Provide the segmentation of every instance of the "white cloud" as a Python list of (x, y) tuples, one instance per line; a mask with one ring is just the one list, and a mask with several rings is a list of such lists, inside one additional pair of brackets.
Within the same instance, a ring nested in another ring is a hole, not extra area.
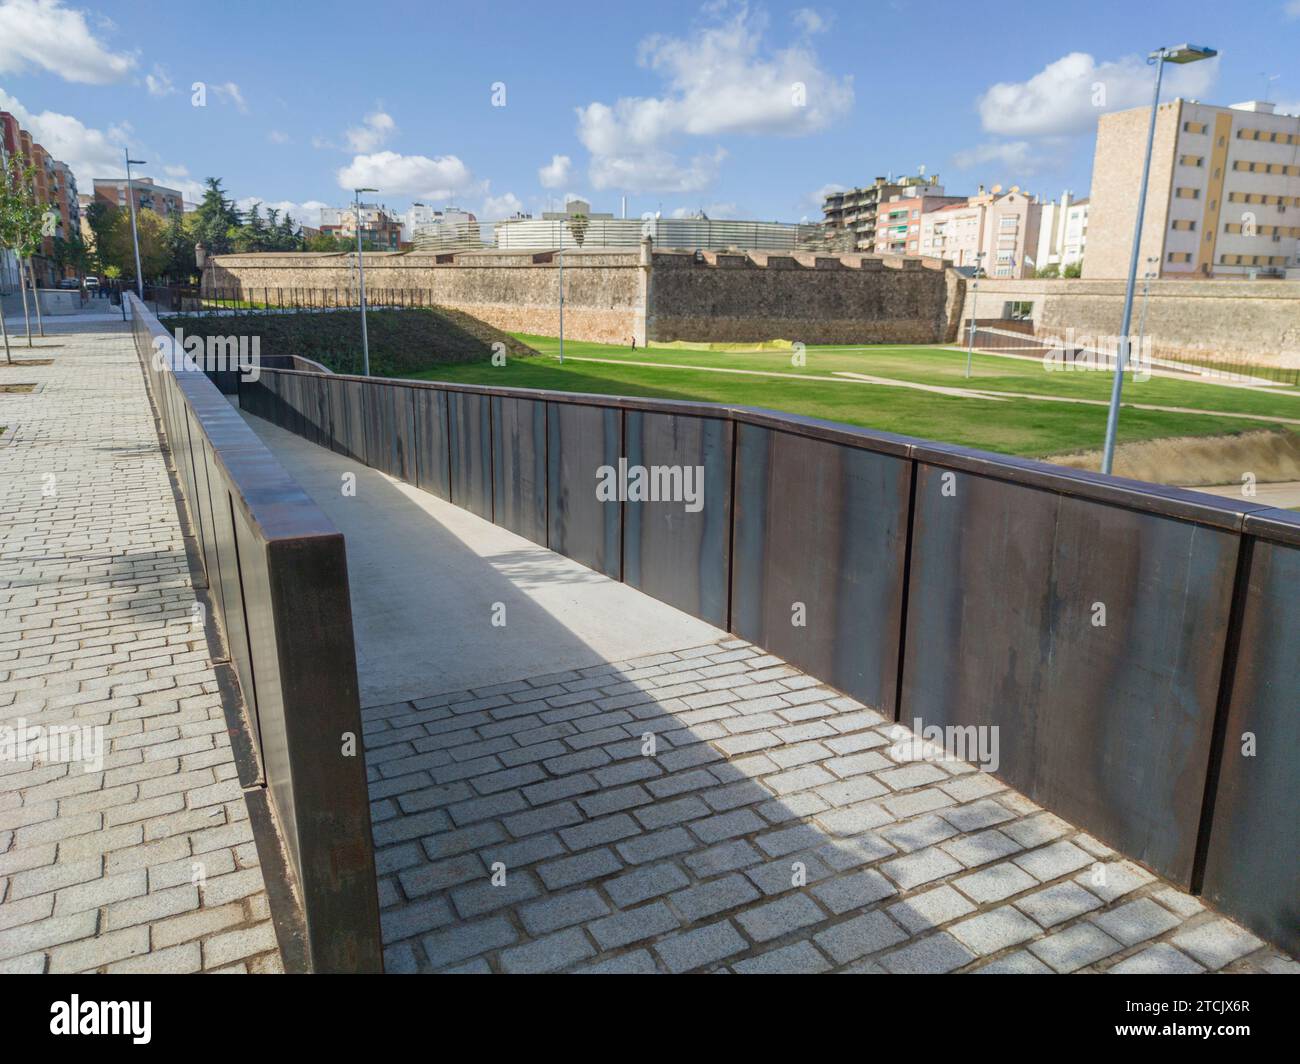
[[(1285, 114), (1295, 116), (1300, 116), (1300, 99), (1292, 101), (1283, 101), (1275, 103), (1275, 113)], [(1300, 0), (1296, 0), (1297, 4), (1300, 5)]]
[(383, 146), (396, 130), (395, 122), (390, 115), (382, 111), (375, 111), (365, 117), (362, 125), (346, 129), (345, 136), (347, 149), (355, 153), (365, 154), (370, 153)]
[(125, 176), (123, 152), (127, 130), (121, 126), (112, 126), (106, 131), (88, 127), (75, 117), (47, 110), (38, 114), (30, 112), (14, 97), (0, 89), (0, 109), (10, 111), (18, 120), (53, 157), (68, 164), (77, 180), (79, 192), (88, 193), (92, 190), (93, 179)]
[(810, 193), (807, 200), (808, 204), (821, 209), (826, 196), (836, 192), (842, 192), (847, 190), (847, 186), (837, 183), (830, 183), (824, 185)]
[(155, 64), (152, 72), (146, 75), (145, 80), (146, 87), (150, 95), (157, 96), (164, 96), (169, 95), (176, 91), (171, 78), (165, 69), (161, 65)]
[(558, 188), (564, 186), (570, 179), (572, 167), (572, 161), (570, 156), (555, 154), (550, 163), (539, 168), (538, 175), (540, 184), (546, 188)]
[(232, 104), (242, 113), (248, 113), (248, 107), (239, 87), (236, 83), (231, 82), (220, 83), (208, 87), (219, 99)]
[(106, 84), (122, 80), (136, 64), (135, 56), (111, 51), (95, 38), (87, 24), (84, 13), (63, 7), (61, 0), (5, 0), (0, 5), (0, 73), (20, 74), (33, 69), (45, 70), (72, 82), (92, 84)]
[(829, 29), (830, 19), (811, 8), (800, 8), (793, 12), (792, 18), (796, 26), (803, 32), (807, 34), (822, 33)]
[(280, 130), (273, 129), (267, 134), (267, 138), (271, 143), (279, 145), (287, 144), (291, 142), (289, 135)]
[(268, 208), (278, 211), (280, 221), (287, 212), (296, 223), (313, 228), (320, 228), (320, 209), (330, 206), (320, 201), (310, 200), (302, 203), (288, 200), (270, 201), (257, 197), (245, 197), (236, 201), (235, 206), (241, 213), (246, 211), (255, 203), (259, 203), (259, 212), (265, 219)]
[(406, 156), (389, 151), (355, 156), (350, 164), (337, 171), (338, 187), (349, 190), (359, 187), (376, 187), (386, 195), (408, 195), (423, 200), (448, 199), (472, 189), (474, 182), (469, 168), (455, 155), (432, 158), (420, 155)]
[(656, 34), (640, 43), (638, 63), (665, 80), (662, 97), (623, 97), (611, 105), (596, 101), (578, 109), (578, 137), (592, 155), (590, 177), (595, 188), (619, 187), (634, 191), (693, 191), (715, 179), (722, 149), (697, 154), (685, 163), (679, 161), (672, 146), (682, 138), (756, 134), (800, 136), (823, 129), (850, 109), (853, 98), (852, 77), (839, 78), (824, 72), (806, 39), (776, 51), (763, 46), (766, 18), (742, 5), (716, 4), (708, 9), (718, 20), (681, 39)]
[(1300, 19), (1300, 0), (1288, 0), (1284, 8), (1284, 12), (1289, 19)]
[(480, 217), (488, 221), (497, 220), (507, 218), (523, 210), (523, 203), (510, 191), (501, 196), (488, 196), (484, 201)]
[[(1093, 131), (1101, 113), (1149, 105), (1154, 86), (1154, 69), (1139, 55), (1100, 63), (1088, 53), (1073, 52), (1051, 63), (1026, 81), (999, 83), (991, 87), (976, 101), (984, 130), (991, 133), (1013, 137), (1079, 134)], [(1162, 95), (1198, 98), (1206, 95), (1218, 76), (1218, 59), (1187, 65), (1166, 66)]]

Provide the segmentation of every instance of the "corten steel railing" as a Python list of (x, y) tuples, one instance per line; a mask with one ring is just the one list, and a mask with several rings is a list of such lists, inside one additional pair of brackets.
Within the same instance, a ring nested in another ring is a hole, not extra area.
[(340, 533), (292, 479), (201, 369), (173, 369), (169, 360), (156, 358), (155, 340), (169, 335), (133, 293), (126, 293), (136, 345), (170, 450), (209, 590), (239, 682), (266, 789), (279, 824), (305, 924), (307, 964), (315, 971), (379, 971), (382, 967), (377, 895), (344, 540)]
[[(789, 415), (740, 407), (263, 369), (256, 383), (241, 383), (242, 407), (308, 439), (419, 487), (769, 650), (811, 674), (907, 724), (999, 726), (1001, 778), (1038, 802), (1226, 911), (1293, 952), (1300, 951), (1295, 801), (1300, 777), (1300, 515), (1187, 491)], [(696, 514), (670, 504), (597, 502), (596, 469), (628, 464), (704, 466), (705, 506)], [(803, 627), (791, 623), (795, 602), (807, 609)]]

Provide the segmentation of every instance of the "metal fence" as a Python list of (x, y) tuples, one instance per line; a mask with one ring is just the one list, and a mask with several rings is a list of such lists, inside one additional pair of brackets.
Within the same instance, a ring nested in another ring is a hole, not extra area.
[(254, 782), (270, 795), (305, 921), (307, 962), (315, 971), (379, 971), (382, 967), (377, 897), (344, 538), (262, 444), (219, 390), (199, 369), (175, 368), (165, 356), (169, 335), (133, 292), (126, 292), (135, 342), (170, 450), (210, 597), (242, 695), (261, 774)]
[[(748, 408), (345, 376), (270, 368), (239, 388), (242, 407), (297, 434), (421, 488), (776, 653), (818, 678), (910, 725), (995, 726), (1002, 739), (1000, 778), (1123, 852), (1208, 899), (1276, 943), (1300, 951), (1294, 796), (1300, 788), (1296, 705), (1300, 700), (1300, 515), (1181, 490)], [(643, 466), (702, 466), (706, 503), (697, 513), (658, 503), (598, 502), (594, 489), (598, 469), (624, 459)], [(1259, 754), (1247, 761), (1240, 737), (1258, 735)], [(805, 608), (804, 624), (791, 623), (795, 604)]]

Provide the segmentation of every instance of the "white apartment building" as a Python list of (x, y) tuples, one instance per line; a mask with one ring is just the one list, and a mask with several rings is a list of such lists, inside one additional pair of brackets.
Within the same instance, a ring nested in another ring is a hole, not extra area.
[(1062, 268), (1077, 263), (1082, 259), (1086, 240), (1089, 199), (1074, 200), (1071, 192), (1065, 191), (1059, 202), (1053, 201), (1042, 204), (1037, 249), (1034, 256), (1036, 268), (1040, 270), (1053, 265)]
[[(1224, 107), (1177, 99), (1158, 108), (1147, 204), (1139, 252), (1141, 259), (1157, 258), (1161, 277), (1280, 277), (1300, 265), (1300, 117), (1277, 113), (1273, 103), (1253, 100)], [(1091, 200), (1091, 214), (1084, 277), (1110, 278), (1126, 276), (1136, 219), (1136, 203), (1150, 109), (1140, 108), (1103, 116), (1099, 121)]]

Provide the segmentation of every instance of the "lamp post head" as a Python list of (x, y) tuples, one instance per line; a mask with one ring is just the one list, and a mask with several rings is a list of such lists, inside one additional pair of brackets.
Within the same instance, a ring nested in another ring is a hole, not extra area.
[(1173, 47), (1163, 48), (1151, 54), (1151, 59), (1180, 64), (1185, 64), (1215, 57), (1219, 53), (1212, 48), (1184, 43)]

